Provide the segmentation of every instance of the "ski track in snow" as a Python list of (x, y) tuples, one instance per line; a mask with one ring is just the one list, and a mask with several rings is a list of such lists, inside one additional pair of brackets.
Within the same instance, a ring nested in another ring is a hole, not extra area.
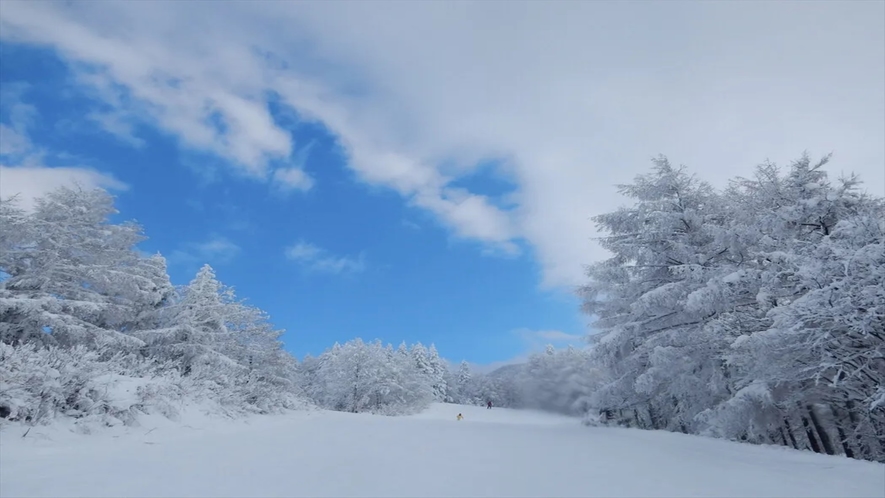
[[(435, 404), (423, 413), (407, 417), (387, 417), (314, 410), (275, 416), (256, 416), (241, 420), (219, 420), (191, 414), (176, 423), (157, 417), (144, 417), (140, 427), (103, 430), (90, 435), (74, 434), (62, 425), (34, 428), (24, 439), (22, 426), (6, 425), (0, 434), (0, 496), (185, 497), (308, 496), (319, 497), (593, 497), (703, 496), (708, 497), (885, 497), (885, 465), (771, 447), (763, 447), (666, 432), (582, 426), (578, 419), (531, 411), (457, 405)], [(457, 413), (464, 413), (464, 420), (456, 421)]]

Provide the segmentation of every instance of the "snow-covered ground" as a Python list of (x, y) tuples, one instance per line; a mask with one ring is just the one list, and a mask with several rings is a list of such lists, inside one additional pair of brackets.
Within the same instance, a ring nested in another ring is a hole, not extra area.
[[(393, 417), (313, 411), (229, 421), (191, 415), (178, 423), (147, 417), (140, 427), (78, 435), (61, 426), (33, 428), (23, 439), (21, 426), (5, 426), (0, 436), (0, 497), (63, 496), (121, 497), (134, 496), (210, 496), (214, 497), (281, 496), (343, 497), (348, 496), (406, 496), (410, 497), (627, 496), (885, 497), (885, 465), (769, 447), (762, 447), (671, 433), (582, 426), (576, 419), (537, 412), (437, 404), (417, 416)], [(455, 420), (460, 411), (465, 419)]]

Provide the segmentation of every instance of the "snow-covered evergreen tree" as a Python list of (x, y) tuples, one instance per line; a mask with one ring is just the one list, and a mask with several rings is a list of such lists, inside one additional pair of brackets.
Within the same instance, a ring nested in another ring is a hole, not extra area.
[(609, 234), (600, 243), (615, 256), (589, 268), (590, 283), (584, 288), (584, 309), (597, 317), (594, 328), (603, 332), (595, 337), (595, 359), (611, 372), (608, 383), (595, 393), (596, 403), (641, 426), (684, 431), (692, 430), (695, 415), (726, 396), (722, 364), (715, 355), (705, 354), (707, 348), (721, 349), (727, 346), (705, 328), (721, 309), (741, 304), (722, 300), (710, 301), (706, 284), (723, 261), (733, 257), (727, 237), (722, 237), (720, 227), (726, 217), (718, 208), (721, 204), (710, 186), (688, 175), (683, 168), (673, 168), (666, 159), (658, 158), (650, 174), (637, 177), (633, 184), (620, 186), (620, 191), (637, 202), (633, 205), (595, 218), (601, 229)]
[(446, 370), (439, 355), (434, 345), (432, 345), (428, 348), (419, 342), (413, 345), (410, 351), (410, 354), (417, 370), (424, 378), (424, 380), (431, 388), (433, 392), (433, 398), (437, 401), (445, 401), (448, 397), (448, 389), (445, 374)]
[(885, 301), (882, 272), (883, 202), (859, 193), (855, 177), (831, 185), (823, 168), (829, 158), (813, 164), (805, 155), (782, 174), (772, 163), (758, 167), (754, 179), (738, 179), (720, 193), (659, 158), (651, 172), (620, 188), (635, 204), (595, 218), (606, 235), (601, 242), (614, 256), (588, 268), (589, 283), (583, 288), (584, 310), (595, 317), (592, 360), (605, 380), (587, 401), (617, 423), (706, 434), (761, 443), (774, 443), (870, 459), (885, 459), (885, 433), (880, 408), (885, 349), (880, 332)]
[(160, 282), (153, 282), (142, 274), (142, 260), (133, 248), (144, 239), (139, 226), (133, 223), (111, 224), (108, 217), (116, 213), (111, 195), (101, 189), (87, 190), (62, 187), (36, 200), (35, 211), (26, 216), (5, 201), (0, 212), (2, 225), (15, 228), (15, 235), (4, 236), (0, 248), (0, 269), (9, 276), (0, 286), (0, 341), (15, 344), (27, 343), (56, 344), (67, 347), (82, 344), (97, 348), (136, 349), (143, 343), (120, 330), (126, 322), (140, 307), (158, 304), (164, 291), (154, 288)]
[(456, 373), (455, 396), (456, 403), (469, 403), (473, 397), (473, 393), (471, 390), (471, 381), (473, 377), (469, 363), (465, 360), (462, 360)]
[(427, 360), (430, 368), (428, 374), (430, 378), (430, 385), (433, 392), (433, 396), (436, 401), (445, 402), (451, 399), (449, 392), (448, 382), (446, 377), (447, 369), (434, 344), (431, 344), (428, 349), (428, 353)]

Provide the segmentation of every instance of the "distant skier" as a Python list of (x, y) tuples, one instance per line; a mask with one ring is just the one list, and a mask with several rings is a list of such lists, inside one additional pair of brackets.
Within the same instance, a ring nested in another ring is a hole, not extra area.
[(492, 407), (492, 402), (490, 399), (487, 403), (487, 409), (491, 409)]
[(461, 413), (460, 412), (457, 416), (457, 420), (459, 420), (459, 421), (463, 419), (463, 417)]

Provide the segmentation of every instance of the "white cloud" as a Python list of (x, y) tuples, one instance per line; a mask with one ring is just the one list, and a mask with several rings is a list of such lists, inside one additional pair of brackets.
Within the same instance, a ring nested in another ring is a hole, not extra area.
[(541, 343), (545, 346), (548, 344), (558, 345), (581, 342), (584, 336), (577, 334), (571, 334), (558, 330), (536, 330), (525, 328), (513, 330), (513, 333), (534, 344)]
[(32, 107), (21, 103), (16, 95), (4, 91), (3, 104), (9, 108), (10, 124), (0, 123), (0, 199), (4, 200), (15, 197), (20, 208), (29, 211), (35, 207), (35, 200), (62, 186), (72, 187), (77, 186), (88, 189), (93, 188), (103, 188), (109, 190), (126, 190), (129, 186), (111, 176), (87, 167), (47, 167), (42, 163), (47, 153), (34, 145), (28, 135), (27, 129), (36, 116), (36, 110)]
[(300, 241), (295, 244), (285, 249), (285, 256), (289, 259), (297, 262), (307, 269), (313, 271), (324, 273), (338, 274), (351, 273), (359, 273), (365, 270), (365, 262), (362, 254), (356, 258), (335, 255), (313, 244), (304, 241)]
[[(235, 162), (252, 176), (264, 177), (269, 159), (286, 158), (291, 151), (291, 140), (288, 134), (274, 124), (263, 97), (249, 91), (261, 89), (252, 81), (260, 81), (263, 71), (260, 55), (253, 52), (250, 45), (238, 45), (224, 42), (220, 32), (214, 31), (212, 44), (199, 43), (192, 30), (207, 24), (163, 26), (165, 14), (153, 7), (128, 9), (120, 3), (106, 11), (52, 4), (36, 5), (15, 2), (4, 6), (2, 25), (4, 38), (52, 45), (67, 57), (94, 66), (79, 74), (80, 81), (98, 91), (120, 116), (128, 112), (140, 112), (139, 118), (153, 120), (162, 128), (173, 133), (187, 146), (216, 153)], [(126, 108), (118, 90), (122, 84), (138, 104), (137, 108)], [(166, 32), (150, 35), (137, 27), (143, 23), (152, 25)], [(217, 62), (218, 52), (225, 52), (225, 63), (213, 69), (211, 65)], [(245, 91), (236, 92), (238, 85)], [(50, 35), (44, 29), (55, 30)]]
[(310, 152), (317, 143), (316, 139), (310, 141), (304, 146), (297, 150), (293, 155), (290, 167), (280, 167), (273, 172), (273, 179), (279, 190), (283, 192), (287, 192), (295, 190), (305, 192), (309, 190), (314, 186), (315, 182), (305, 171), (305, 166), (309, 157)]
[[(661, 152), (718, 184), (768, 158), (784, 164), (807, 149), (816, 154), (835, 151), (834, 172), (855, 170), (865, 178), (870, 192), (885, 194), (885, 119), (885, 5), (880, 2), (832, 3), (563, 2), (558, 4), (477, 2), (473, 3), (286, 2), (252, 3), (149, 2), (77, 3), (8, 2), (0, 19), (3, 38), (52, 46), (71, 60), (95, 65), (80, 76), (120, 112), (133, 112), (175, 135), (187, 146), (208, 150), (232, 160), (252, 176), (268, 175), (270, 160), (286, 160), (292, 150), (291, 138), (271, 119), (264, 96), (271, 91), (305, 118), (319, 121), (335, 134), (361, 180), (394, 189), (412, 204), (432, 212), (458, 235), (515, 252), (514, 240), (526, 238), (542, 266), (544, 285), (573, 285), (581, 280), (581, 266), (605, 254), (590, 239), (596, 233), (589, 216), (617, 207), (621, 200), (613, 187), (648, 169), (648, 159)], [(487, 197), (450, 187), (451, 180), (469, 172), (479, 160), (500, 159), (517, 187), (515, 210), (500, 209)], [(130, 109), (115, 93), (119, 85), (128, 89), (138, 106)]]
[(539, 353), (544, 351), (548, 345), (552, 345), (557, 348), (564, 348), (570, 346), (581, 348), (586, 346), (583, 335), (577, 334), (571, 334), (558, 330), (536, 330), (525, 328), (521, 328), (510, 332), (522, 341), (526, 353), (519, 358), (524, 357), (534, 353)]
[(62, 167), (27, 166), (8, 167), (0, 165), (0, 198), (5, 200), (17, 195), (18, 206), (28, 211), (32, 209), (36, 198), (41, 197), (58, 188), (64, 186), (70, 187), (77, 186), (84, 188), (103, 188), (109, 190), (127, 190), (127, 185), (109, 176), (88, 168)]
[(307, 191), (313, 187), (314, 181), (302, 169), (294, 168), (279, 168), (274, 171), (273, 178), (277, 185), (284, 191), (293, 190)]
[(546, 340), (552, 343), (565, 342), (576, 342), (582, 340), (582, 336), (575, 334), (570, 334), (556, 330), (543, 330), (534, 332), (534, 335), (540, 339)]
[(229, 263), (241, 252), (241, 248), (237, 244), (222, 236), (213, 233), (207, 240), (200, 242), (192, 242), (184, 244), (181, 248), (172, 252), (168, 258), (171, 264), (199, 265), (206, 264), (225, 264)]
[(109, 133), (125, 143), (137, 148), (141, 148), (145, 145), (145, 141), (135, 135), (134, 124), (122, 114), (118, 112), (93, 112), (88, 115), (87, 118), (97, 123), (105, 131)]
[(19, 156), (26, 154), (33, 149), (28, 137), (24, 134), (5, 124), (0, 123), (0, 156), (12, 155)]

